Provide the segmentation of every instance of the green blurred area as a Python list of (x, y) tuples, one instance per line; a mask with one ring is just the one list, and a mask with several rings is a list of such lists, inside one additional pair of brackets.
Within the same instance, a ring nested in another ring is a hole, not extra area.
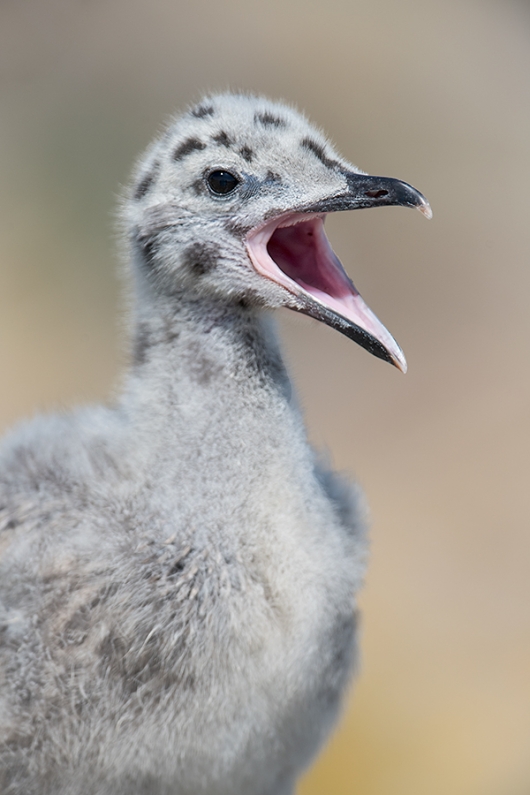
[(330, 135), (342, 153), (367, 171), (406, 179), (428, 196), (435, 215), (429, 224), (417, 213), (394, 208), (329, 217), (327, 233), (365, 299), (402, 344), (411, 368), (405, 378), (330, 329), (284, 311), (281, 317), (286, 347), (314, 442), (329, 449), (337, 466), (357, 475), (366, 491), (373, 515), (371, 563), (363, 596), (363, 664), (341, 727), (299, 789), (300, 795), (526, 795), (530, 790), (530, 415), (529, 346), (530, 7), (522, 1), (330, 0), (325, 4), (307, 0), (199, 0), (193, 3), (157, 0), (2, 0), (0, 9), (0, 424), (4, 427), (37, 411), (107, 398), (119, 382), (122, 334), (114, 211), (134, 159), (168, 115), (210, 89), (242, 88), (296, 103)]

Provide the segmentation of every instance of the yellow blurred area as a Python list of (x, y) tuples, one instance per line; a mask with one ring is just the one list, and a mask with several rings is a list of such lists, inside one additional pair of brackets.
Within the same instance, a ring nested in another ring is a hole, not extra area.
[(328, 328), (285, 312), (281, 316), (285, 343), (313, 440), (328, 449), (335, 464), (360, 478), (372, 510), (372, 555), (363, 596), (362, 666), (339, 730), (299, 787), (299, 795), (523, 795), (530, 793), (530, 400), (529, 347), (530, 6), (522, 0), (327, 0), (326, 4), (307, 0), (197, 0), (193, 3), (159, 0), (2, 0), (0, 11), (0, 424), (4, 427), (37, 411), (109, 397), (119, 380), (121, 334), (113, 214), (118, 194), (135, 158), (168, 115), (206, 91), (232, 87), (264, 93), (297, 104), (330, 135), (342, 153), (368, 172), (403, 178), (424, 192), (433, 206), (434, 221), (395, 207), (328, 218), (328, 236), (367, 301), (402, 344), (410, 365), (406, 378)]

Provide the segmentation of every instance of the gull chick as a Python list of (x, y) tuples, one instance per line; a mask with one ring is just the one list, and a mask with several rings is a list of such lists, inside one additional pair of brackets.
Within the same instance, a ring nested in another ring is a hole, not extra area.
[(365, 549), (362, 500), (356, 490), (321, 463), (309, 445), (279, 348), (269, 311), (284, 306), (324, 322), (403, 371), (407, 367), (399, 346), (362, 300), (330, 246), (323, 227), (326, 213), (387, 205), (415, 206), (430, 218), (430, 206), (419, 192), (401, 180), (367, 175), (338, 155), (322, 135), (292, 108), (259, 97), (225, 94), (208, 97), (172, 122), (140, 161), (122, 211), (131, 280), (131, 364), (116, 403), (38, 418), (13, 430), (0, 447), (0, 791), (5, 795), (293, 795), (296, 780), (332, 729), (355, 662), (357, 593), (363, 576)]

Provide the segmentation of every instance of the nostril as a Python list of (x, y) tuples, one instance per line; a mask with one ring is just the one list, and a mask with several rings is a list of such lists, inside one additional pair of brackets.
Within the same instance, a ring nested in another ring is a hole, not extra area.
[(384, 189), (379, 189), (375, 190), (369, 190), (365, 191), (365, 196), (372, 198), (377, 198), (382, 197), (388, 195), (388, 191)]

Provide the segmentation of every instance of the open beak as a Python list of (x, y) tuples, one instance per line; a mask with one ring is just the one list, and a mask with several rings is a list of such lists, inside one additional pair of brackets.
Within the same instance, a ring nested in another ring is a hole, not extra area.
[(291, 308), (322, 321), (346, 335), (376, 356), (391, 363), (403, 372), (408, 368), (401, 348), (364, 302), (332, 249), (324, 230), (325, 215), (329, 212), (390, 205), (416, 207), (428, 218), (432, 217), (431, 209), (426, 199), (413, 187), (397, 179), (353, 173), (345, 174), (347, 181), (347, 190), (307, 206), (297, 208), (291, 212), (284, 213), (251, 231), (246, 239), (246, 247), (252, 263), (257, 272), (285, 288), (292, 296)]

